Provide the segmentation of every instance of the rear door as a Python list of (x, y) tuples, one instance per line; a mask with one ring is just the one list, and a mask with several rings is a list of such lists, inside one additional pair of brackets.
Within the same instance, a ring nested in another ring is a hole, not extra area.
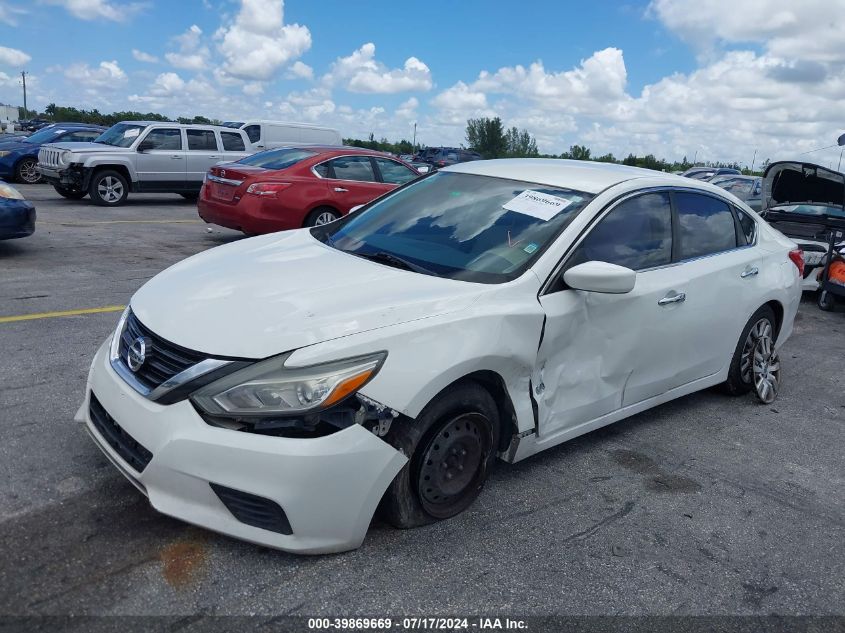
[(356, 155), (335, 158), (329, 161), (324, 169), (329, 182), (329, 194), (338, 209), (344, 214), (356, 206), (365, 204), (395, 187), (391, 185), (380, 182), (372, 160), (369, 156)]
[(187, 155), (186, 181), (189, 188), (199, 190), (202, 184), (204, 176), (211, 167), (225, 158), (219, 148), (217, 138), (213, 129), (186, 129)]
[(420, 175), (413, 170), (398, 161), (386, 158), (375, 158), (374, 160), (378, 170), (378, 175), (381, 181), (388, 185), (397, 186), (418, 178)]
[(186, 155), (182, 131), (179, 127), (152, 127), (140, 141), (139, 147), (145, 144), (149, 147), (143, 151), (138, 151), (136, 158), (136, 172), (138, 176), (138, 186), (140, 191), (181, 191), (185, 189), (186, 177)]

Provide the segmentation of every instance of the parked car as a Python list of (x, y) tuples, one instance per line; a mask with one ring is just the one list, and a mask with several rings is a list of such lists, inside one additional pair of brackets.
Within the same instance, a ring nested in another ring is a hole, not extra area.
[(763, 204), (762, 215), (772, 226), (797, 243), (804, 253), (805, 266), (802, 283), (803, 291), (816, 291), (819, 287), (817, 277), (825, 265), (831, 236), (831, 229), (825, 225), (827, 218), (845, 219), (845, 212), (842, 208), (845, 197), (845, 188), (839, 183), (845, 176), (814, 164), (797, 161), (781, 161), (769, 165), (764, 173), (763, 182)]
[(712, 177), (709, 182), (728, 191), (737, 197), (758, 213), (761, 211), (761, 202), (762, 178), (754, 176), (732, 175), (720, 175)]
[(19, 191), (7, 183), (0, 181), (0, 240), (19, 238), (25, 237), (33, 234), (35, 230), (36, 212), (34, 205), (25, 199)]
[(21, 121), (19, 123), (22, 130), (29, 132), (34, 132), (39, 130), (44, 127), (50, 125), (50, 121), (44, 119), (36, 118), (36, 119)]
[(699, 167), (694, 167), (687, 170), (681, 174), (682, 176), (698, 180), (702, 180), (706, 181), (717, 175), (742, 175), (739, 170), (732, 168)]
[(419, 150), (415, 156), (414, 160), (420, 162), (426, 162), (438, 152), (442, 149), (447, 149), (456, 150), (459, 148), (450, 148), (430, 147), (426, 147)]
[(421, 151), (417, 157), (418, 161), (427, 163), (436, 169), (455, 164), (483, 159), (480, 154), (472, 150), (467, 150), (459, 148), (439, 147), (429, 147)]
[(208, 168), (219, 162), (235, 160), (250, 154), (254, 151), (244, 131), (219, 126), (153, 122), (124, 121), (113, 126), (89, 143), (58, 143), (43, 146), (38, 154), (38, 171), (63, 197), (79, 200), (88, 194), (93, 203), (104, 206), (117, 206), (126, 202), (129, 192), (158, 193), (177, 193), (187, 198), (196, 198)]
[(27, 184), (35, 184), (41, 181), (42, 177), (37, 168), (39, 150), (43, 144), (62, 142), (90, 142), (99, 136), (106, 128), (102, 126), (72, 123), (51, 124), (28, 136), (24, 136), (0, 139), (0, 178), (11, 180)]
[(299, 123), (259, 120), (254, 120), (243, 122), (229, 122), (230, 125), (235, 125), (246, 132), (251, 143), (259, 150), (290, 146), (317, 145), (328, 145), (337, 146), (342, 145), (342, 139), (340, 133), (335, 129), (321, 126)]
[[(585, 433), (695, 391), (721, 384), (732, 394), (748, 392), (756, 375), (762, 389), (776, 389), (778, 368), (771, 353), (790, 336), (800, 299), (801, 250), (734, 197), (710, 184), (631, 167), (599, 163), (528, 159), (461, 163), (418, 180), (331, 224), (244, 240), (200, 253), (158, 274), (133, 296), (113, 335), (95, 354), (78, 417), (100, 450), (164, 513), (241, 539), (293, 552), (335, 552), (360, 546), (375, 511), (397, 527), (412, 527), (455, 516), (474, 502), (497, 459), (514, 462)], [(753, 352), (759, 352), (756, 374), (751, 369)]]
[(383, 153), (365, 149), (342, 147), (307, 147), (270, 149), (235, 162), (215, 166), (209, 172), (198, 201), (199, 216), (207, 222), (253, 234), (258, 234), (317, 225), (333, 221), (347, 214), (353, 208), (364, 204), (420, 176), (412, 167)]

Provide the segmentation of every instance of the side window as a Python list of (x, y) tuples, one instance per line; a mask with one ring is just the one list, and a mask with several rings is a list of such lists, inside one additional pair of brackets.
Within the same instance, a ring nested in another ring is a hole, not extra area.
[(75, 132), (71, 132), (65, 135), (61, 138), (61, 142), (90, 142), (97, 138), (102, 132), (90, 131), (77, 131)]
[(397, 162), (387, 159), (377, 158), (375, 159), (384, 182), (390, 184), (403, 184), (418, 177), (412, 170)]
[(329, 165), (327, 161), (323, 163), (319, 164), (314, 167), (314, 171), (320, 176), (324, 178), (329, 178)]
[(675, 197), (679, 223), (680, 259), (684, 260), (716, 253), (736, 248), (737, 238), (733, 215), (727, 203), (712, 197), (696, 193), (676, 192)]
[(741, 210), (735, 209), (735, 210), (740, 228), (740, 232), (744, 239), (746, 245), (753, 243), (756, 235), (757, 225), (753, 218)]
[(672, 219), (671, 206), (668, 194), (660, 192), (644, 194), (622, 202), (605, 216), (589, 233), (576, 249), (569, 261), (569, 267), (589, 261), (601, 261), (615, 264), (637, 270), (641, 270), (671, 263), (672, 255)]
[(245, 145), (242, 136), (238, 133), (221, 131), (221, 140), (225, 151), (245, 151)]
[(334, 178), (343, 180), (372, 182), (376, 181), (371, 162), (369, 156), (350, 156), (346, 157), (341, 157), (330, 161), (334, 172)]
[(160, 150), (182, 150), (182, 145), (181, 130), (177, 128), (164, 128), (162, 129), (154, 129), (145, 137), (144, 142), (153, 144), (151, 149)]
[(244, 129), (251, 143), (257, 143), (260, 139), (260, 131), (261, 133), (260, 125), (250, 125), (245, 128)]
[(187, 134), (188, 150), (213, 151), (218, 151), (216, 138), (213, 130), (207, 130), (187, 129)]

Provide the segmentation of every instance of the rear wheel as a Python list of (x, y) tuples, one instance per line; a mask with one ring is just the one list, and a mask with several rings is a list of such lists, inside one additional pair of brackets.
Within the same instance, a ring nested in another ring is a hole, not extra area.
[(185, 199), (188, 200), (192, 201), (196, 201), (199, 197), (199, 193), (197, 192), (188, 192), (184, 193), (180, 193), (179, 195)]
[(83, 198), (88, 193), (80, 190), (73, 190), (60, 187), (54, 186), (55, 191), (64, 198), (74, 200), (78, 200)]
[(92, 201), (96, 204), (102, 206), (118, 206), (123, 204), (126, 200), (128, 196), (128, 184), (124, 176), (117, 171), (109, 170), (106, 170), (95, 173), (91, 180), (88, 192)]
[(36, 184), (42, 181), (42, 177), (37, 168), (37, 159), (30, 157), (21, 160), (17, 165), (15, 171), (16, 181), (27, 184)]
[(330, 207), (318, 207), (311, 212), (307, 217), (304, 224), (305, 227), (309, 227), (318, 226), (330, 223), (340, 218), (340, 214), (334, 209)]
[(742, 395), (748, 393), (754, 386), (753, 372), (754, 352), (756, 346), (762, 339), (766, 339), (770, 345), (774, 346), (776, 321), (774, 312), (770, 306), (762, 306), (752, 316), (744, 328), (736, 347), (730, 366), (727, 380), (723, 384), (724, 391), (731, 395)]
[(395, 422), (386, 439), (411, 458), (389, 486), (380, 506), (380, 513), (387, 521), (399, 528), (410, 528), (455, 516), (470, 506), (479, 494), (495, 461), (495, 447), (498, 443), (499, 425), (498, 412), (495, 402), (487, 390), (476, 383), (468, 381), (458, 385), (441, 395), (426, 407), (415, 421)]

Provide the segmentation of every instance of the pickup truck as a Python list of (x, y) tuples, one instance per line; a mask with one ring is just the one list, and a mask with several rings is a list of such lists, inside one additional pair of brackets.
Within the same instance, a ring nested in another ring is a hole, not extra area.
[(140, 121), (126, 121), (115, 124), (91, 143), (57, 143), (45, 145), (39, 151), (37, 168), (43, 179), (52, 185), (61, 196), (71, 199), (80, 199), (88, 194), (93, 203), (103, 206), (118, 206), (126, 202), (130, 192), (145, 193), (177, 193), (188, 199), (196, 198), (201, 188), (205, 174), (214, 164), (239, 160), (255, 151), (244, 130), (218, 126)]

